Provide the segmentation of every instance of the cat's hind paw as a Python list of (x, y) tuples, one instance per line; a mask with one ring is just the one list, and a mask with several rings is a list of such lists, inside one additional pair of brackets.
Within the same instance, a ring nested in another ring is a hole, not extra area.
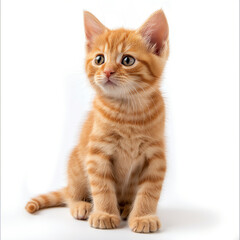
[(86, 220), (88, 218), (92, 208), (92, 204), (88, 202), (82, 201), (77, 201), (79, 202), (75, 202), (71, 203), (69, 207), (70, 207), (70, 211), (72, 215), (75, 219), (82, 220)]

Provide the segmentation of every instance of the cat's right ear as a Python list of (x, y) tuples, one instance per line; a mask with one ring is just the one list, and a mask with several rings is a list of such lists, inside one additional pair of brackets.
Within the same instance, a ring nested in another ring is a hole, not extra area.
[(107, 29), (94, 15), (87, 11), (84, 11), (84, 22), (85, 32), (87, 43), (87, 47), (88, 51), (90, 49), (93, 42), (96, 36), (100, 35), (106, 31)]

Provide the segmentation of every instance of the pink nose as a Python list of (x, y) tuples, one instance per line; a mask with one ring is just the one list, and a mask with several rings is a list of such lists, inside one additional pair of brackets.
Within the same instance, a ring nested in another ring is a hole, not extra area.
[(104, 70), (104, 72), (107, 78), (108, 76), (108, 78), (114, 73), (116, 73), (112, 70)]

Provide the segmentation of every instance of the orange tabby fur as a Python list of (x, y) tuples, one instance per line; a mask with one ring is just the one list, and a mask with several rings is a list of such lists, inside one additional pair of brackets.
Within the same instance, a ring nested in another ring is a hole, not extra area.
[[(67, 187), (59, 191), (36, 197), (27, 203), (26, 208), (28, 212), (32, 213), (42, 208), (67, 204), (74, 218), (79, 219), (88, 219), (91, 226), (97, 228), (116, 228), (120, 223), (120, 216), (124, 219), (128, 219), (130, 228), (136, 232), (156, 232), (160, 227), (159, 219), (155, 214), (166, 170), (164, 131), (165, 114), (163, 98), (159, 90), (159, 84), (169, 52), (168, 41), (168, 26), (166, 18), (161, 9), (152, 15), (139, 30), (133, 31), (123, 29), (109, 30), (104, 26), (89, 12), (84, 13), (87, 44), (86, 71), (91, 84), (96, 91), (96, 96), (93, 103), (93, 108), (84, 124), (78, 145), (74, 149), (70, 157), (68, 165), (68, 182)], [(137, 60), (131, 67), (121, 65), (121, 55), (131, 55)], [(97, 54), (104, 54), (106, 61), (101, 65), (94, 64), (94, 60)], [(106, 86), (106, 71), (110, 71), (116, 84)]]

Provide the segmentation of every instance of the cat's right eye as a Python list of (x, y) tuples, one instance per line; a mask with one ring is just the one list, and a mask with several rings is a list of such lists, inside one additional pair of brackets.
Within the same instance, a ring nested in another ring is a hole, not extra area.
[(103, 55), (97, 55), (95, 58), (95, 64), (100, 65), (102, 65), (105, 61), (105, 59)]

